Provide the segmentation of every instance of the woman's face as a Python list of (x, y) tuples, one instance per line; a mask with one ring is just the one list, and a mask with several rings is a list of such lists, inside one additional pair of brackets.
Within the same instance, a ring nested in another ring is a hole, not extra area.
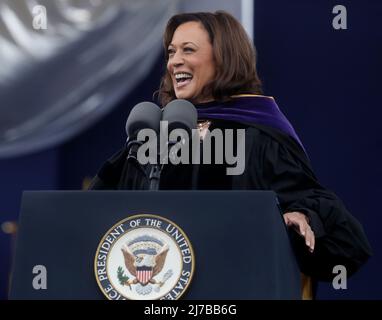
[(201, 92), (205, 85), (213, 79), (215, 75), (215, 64), (213, 54), (213, 49), (207, 32), (199, 22), (187, 22), (179, 26), (175, 31), (171, 42), (168, 48), (168, 61), (167, 68), (172, 80), (173, 87), (177, 98), (190, 100), (195, 103), (207, 102), (213, 99), (212, 95), (201, 96)]

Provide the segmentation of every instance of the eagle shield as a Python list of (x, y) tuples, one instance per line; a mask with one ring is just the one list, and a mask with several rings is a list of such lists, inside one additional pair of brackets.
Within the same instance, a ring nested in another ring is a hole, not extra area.
[(152, 278), (159, 274), (163, 268), (169, 248), (164, 242), (150, 235), (144, 235), (138, 237), (127, 243), (121, 248), (124, 258), (126, 268), (136, 279), (140, 284), (144, 286), (153, 281)]

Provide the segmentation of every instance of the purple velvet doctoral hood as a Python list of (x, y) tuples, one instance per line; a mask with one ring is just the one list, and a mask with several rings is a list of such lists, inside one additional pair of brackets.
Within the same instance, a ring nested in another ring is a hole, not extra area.
[(241, 95), (237, 96), (234, 96), (233, 99), (227, 102), (216, 102), (216, 101), (195, 105), (198, 112), (198, 119), (215, 119), (228, 120), (252, 124), (258, 124), (270, 127), (294, 138), (299, 145), (305, 150), (303, 145), (290, 122), (280, 110), (274, 99), (272, 97), (257, 95)]

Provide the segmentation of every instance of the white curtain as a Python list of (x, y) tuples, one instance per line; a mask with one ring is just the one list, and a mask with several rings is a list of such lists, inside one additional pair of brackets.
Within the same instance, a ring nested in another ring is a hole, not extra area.
[(60, 143), (84, 130), (109, 111), (118, 101), (138, 84), (150, 71), (154, 62), (160, 54), (162, 37), (165, 25), (170, 16), (176, 12), (178, 0), (8, 0), (0, 0), (0, 158), (12, 157), (43, 149)]

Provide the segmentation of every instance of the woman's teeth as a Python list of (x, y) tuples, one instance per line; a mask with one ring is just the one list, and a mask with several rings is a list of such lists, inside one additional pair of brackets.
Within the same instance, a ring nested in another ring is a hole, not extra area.
[(192, 79), (192, 75), (187, 73), (177, 73), (179, 74), (175, 74), (175, 78), (178, 84), (179, 83), (180, 83), (185, 81), (190, 80)]

